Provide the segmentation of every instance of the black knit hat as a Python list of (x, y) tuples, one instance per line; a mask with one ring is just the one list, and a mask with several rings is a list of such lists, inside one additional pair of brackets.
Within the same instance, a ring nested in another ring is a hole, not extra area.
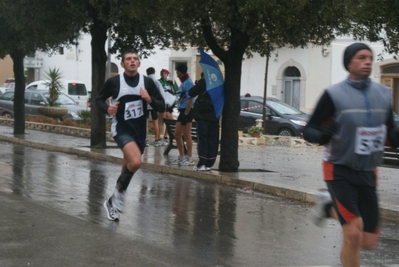
[(182, 64), (180, 64), (176, 66), (175, 70), (176, 70), (184, 74), (188, 73), (187, 72), (187, 68), (188, 69), (186, 65)]
[(351, 60), (355, 55), (358, 51), (366, 49), (372, 52), (371, 48), (367, 45), (363, 43), (354, 43), (347, 47), (344, 53), (343, 62), (345, 69), (348, 70), (347, 66), (348, 66)]

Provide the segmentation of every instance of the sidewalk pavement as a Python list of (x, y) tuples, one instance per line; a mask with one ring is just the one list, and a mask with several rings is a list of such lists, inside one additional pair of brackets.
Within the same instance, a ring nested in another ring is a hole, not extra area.
[[(206, 180), (216, 183), (243, 188), (249, 192), (257, 191), (287, 198), (313, 203), (318, 189), (326, 187), (322, 177), (321, 162), (322, 147), (290, 147), (275, 145), (259, 145), (250, 147), (240, 146), (238, 151), (240, 164), (239, 171), (235, 173), (220, 172), (216, 170), (220, 162), (216, 162), (211, 172), (196, 172), (190, 167), (171, 165), (170, 163), (178, 157), (178, 149), (172, 149), (167, 157), (162, 154), (166, 146), (155, 147), (151, 145), (146, 148), (143, 158), (142, 168), (149, 170), (191, 178)], [(107, 149), (90, 148), (90, 140), (86, 138), (53, 133), (33, 130), (26, 130), (26, 134), (21, 136), (13, 135), (13, 127), (0, 125), (0, 141), (23, 145), (35, 148), (72, 154), (92, 159), (121, 164), (122, 160), (122, 153), (114, 142), (107, 142)], [(398, 168), (379, 167), (379, 193), (381, 212), (381, 217), (392, 220), (399, 220), (399, 185)], [(196, 146), (193, 146), (193, 158), (196, 159)]]

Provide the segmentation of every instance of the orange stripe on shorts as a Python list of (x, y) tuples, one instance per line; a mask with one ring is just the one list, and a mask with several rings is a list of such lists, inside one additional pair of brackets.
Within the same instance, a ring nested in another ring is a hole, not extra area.
[(343, 218), (344, 218), (346, 222), (350, 222), (352, 220), (357, 218), (357, 216), (349, 211), (337, 200), (335, 200), (338, 208), (339, 212)]
[(324, 179), (325, 181), (329, 181), (334, 180), (333, 174), (334, 164), (331, 163), (326, 161), (323, 161), (323, 169)]

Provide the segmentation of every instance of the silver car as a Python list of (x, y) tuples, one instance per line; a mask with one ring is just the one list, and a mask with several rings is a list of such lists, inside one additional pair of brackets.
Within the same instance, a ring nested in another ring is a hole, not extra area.
[[(38, 111), (38, 106), (44, 106), (48, 105), (47, 99), (49, 96), (48, 90), (25, 90), (25, 115), (40, 116), (42, 115)], [(78, 115), (78, 110), (89, 110), (89, 108), (84, 108), (78, 105), (76, 102), (66, 95), (62, 93), (60, 93), (57, 103), (61, 106), (68, 108), (68, 113), (60, 118), (62, 120), (68, 118), (75, 121), (82, 119)], [(9, 110), (14, 110), (13, 106), (14, 102), (14, 91), (5, 91), (0, 97), (0, 107)]]

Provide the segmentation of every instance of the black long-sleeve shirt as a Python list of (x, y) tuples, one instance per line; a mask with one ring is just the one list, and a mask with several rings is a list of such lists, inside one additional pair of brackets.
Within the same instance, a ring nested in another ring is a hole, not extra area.
[[(110, 97), (116, 98), (118, 96), (120, 88), (120, 79), (118, 75), (108, 79), (100, 90), (99, 94), (96, 98), (96, 102), (99, 107), (103, 112), (108, 113), (108, 105), (105, 101)], [(165, 103), (163, 98), (155, 84), (152, 79), (148, 78), (149, 77), (144, 76), (144, 82), (145, 88), (148, 92), (151, 97), (152, 101), (149, 103), (151, 107), (159, 112), (165, 112)], [(127, 75), (123, 73), (126, 82), (129, 86), (134, 87), (138, 86), (139, 80), (139, 74), (132, 77)]]

